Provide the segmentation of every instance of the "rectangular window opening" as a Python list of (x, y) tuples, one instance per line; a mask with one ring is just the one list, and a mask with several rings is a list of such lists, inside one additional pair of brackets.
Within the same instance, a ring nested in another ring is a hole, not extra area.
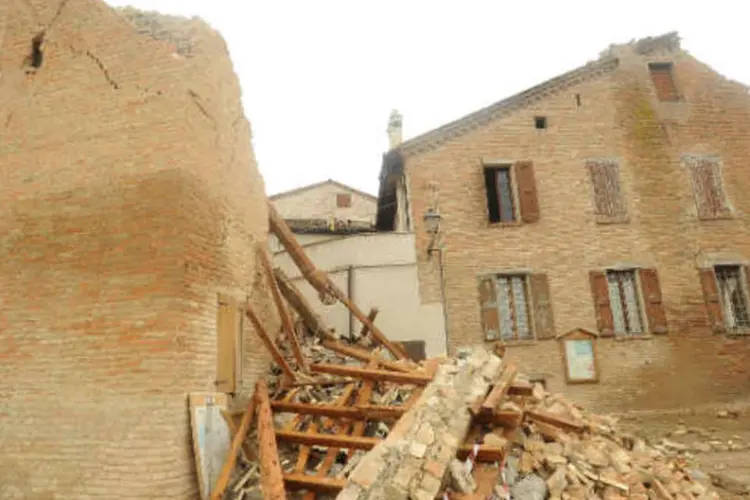
[(485, 178), (488, 212), (490, 222), (514, 222), (516, 219), (516, 209), (513, 194), (513, 184), (510, 165), (499, 167), (485, 168), (484, 174)]
[(635, 270), (619, 270), (617, 271), (607, 271), (606, 275), (614, 325), (614, 334), (619, 335), (630, 336), (644, 334), (644, 327), (637, 282)]
[(338, 193), (336, 197), (337, 208), (347, 208), (351, 207), (351, 194), (345, 193)]
[(496, 282), (497, 303), (500, 319), (500, 335), (502, 340), (528, 340), (533, 338), (530, 316), (528, 281), (526, 275), (496, 275)]
[(546, 129), (547, 127), (547, 118), (544, 116), (537, 116), (534, 118), (535, 128), (538, 129)]
[(660, 101), (675, 101), (679, 100), (679, 95), (673, 77), (673, 67), (672, 63), (651, 63), (648, 65), (650, 74), (657, 96)]
[(726, 325), (729, 330), (745, 330), (750, 328), (750, 316), (748, 312), (746, 291), (744, 285), (743, 274), (740, 266), (716, 266), (715, 271), (718, 289), (723, 310)]

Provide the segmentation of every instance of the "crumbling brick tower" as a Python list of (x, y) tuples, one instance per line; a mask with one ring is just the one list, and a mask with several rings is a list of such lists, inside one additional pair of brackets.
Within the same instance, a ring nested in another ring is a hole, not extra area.
[[(248, 294), (265, 318), (272, 318), (255, 263), (254, 244), (266, 240), (267, 216), (263, 183), (255, 165), (248, 123), (241, 108), (239, 87), (223, 39), (203, 22), (113, 9), (98, 0), (13, 0), (0, 2), (0, 285), (0, 498), (189, 498), (197, 496), (186, 399), (187, 392), (217, 389), (217, 293), (227, 294), (243, 301)], [(243, 396), (267, 363), (251, 332), (244, 334), (241, 376), (235, 391)]]

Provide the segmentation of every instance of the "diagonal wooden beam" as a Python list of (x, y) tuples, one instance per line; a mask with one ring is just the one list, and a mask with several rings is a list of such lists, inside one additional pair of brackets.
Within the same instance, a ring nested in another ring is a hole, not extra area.
[(508, 364), (505, 368), (480, 407), (479, 412), (483, 417), (487, 417), (493, 414), (501, 404), (515, 378), (517, 369), (514, 364)]
[(274, 425), (266, 383), (262, 380), (257, 382), (255, 396), (258, 408), (258, 446), (260, 458), (261, 480), (265, 500), (286, 500), (286, 493), (284, 487), (283, 473), (280, 462), (276, 440)]
[[(236, 422), (234, 416), (229, 412), (225, 410), (221, 411), (222, 416), (226, 422), (230, 432), (230, 436), (234, 439), (234, 436), (239, 432), (239, 426)], [(252, 449), (245, 439), (243, 440), (242, 449), (246, 459), (249, 461), (255, 460), (255, 455)]]
[(283, 329), (290, 343), (295, 358), (300, 368), (307, 373), (307, 362), (301, 348), (289, 313), (283, 301), (273, 269), (270, 257), (264, 242), (257, 246), (257, 253), (262, 267), (266, 276), (266, 280), (270, 288), (273, 299), (280, 317)]
[(269, 225), (271, 230), (277, 237), (309, 283), (319, 292), (322, 302), (326, 304), (331, 303), (333, 298), (344, 304), (347, 308), (363, 325), (367, 325), (376, 341), (385, 347), (398, 359), (408, 358), (405, 350), (399, 345), (392, 343), (388, 338), (362, 311), (357, 305), (353, 303), (335, 283), (323, 272), (319, 271), (305, 253), (303, 249), (296, 240), (291, 230), (270, 201), (268, 205), (269, 215)]
[(310, 366), (311, 371), (318, 373), (325, 373), (350, 377), (380, 381), (386, 381), (405, 384), (426, 385), (431, 382), (433, 377), (417, 372), (412, 372), (406, 373), (340, 365), (318, 363)]
[[(379, 312), (379, 309), (375, 307), (372, 307), (367, 317), (369, 321), (369, 324), (373, 324)], [(367, 323), (363, 323), (361, 329), (359, 338), (365, 338), (370, 332), (370, 328)]]
[(297, 380), (296, 376), (273, 341), (271, 339), (255, 313), (251, 305), (248, 303), (246, 307), (246, 315), (250, 320), (258, 336), (259, 336), (275, 362), (279, 365), (287, 379), (293, 382)]
[(274, 274), (280, 291), (289, 304), (297, 313), (302, 319), (307, 328), (314, 334), (327, 338), (330, 334), (330, 330), (325, 324), (321, 316), (315, 312), (309, 302), (283, 271), (282, 269), (278, 267), (274, 269)]
[(383, 359), (369, 351), (361, 348), (346, 345), (339, 341), (331, 339), (327, 339), (322, 342), (323, 346), (337, 353), (365, 362), (375, 361), (383, 367), (393, 371), (406, 372), (412, 372), (410, 368), (400, 363)]
[(533, 421), (537, 421), (557, 427), (569, 431), (577, 432), (579, 433), (584, 431), (586, 426), (581, 422), (577, 422), (549, 412), (538, 410), (526, 410), (524, 413), (525, 417)]
[(237, 456), (240, 449), (252, 424), (256, 406), (255, 397), (251, 398), (246, 411), (242, 419), (239, 427), (232, 440), (231, 446), (224, 464), (221, 470), (215, 486), (211, 495), (211, 500), (219, 500), (224, 493), (228, 485), (233, 470), (236, 463)]

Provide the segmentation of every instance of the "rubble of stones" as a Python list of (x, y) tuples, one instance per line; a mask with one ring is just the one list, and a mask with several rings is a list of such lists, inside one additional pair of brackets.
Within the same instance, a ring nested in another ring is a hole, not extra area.
[[(482, 427), (479, 433), (481, 444), (508, 447), (504, 464), (483, 464), (484, 467), (498, 467), (496, 484), (492, 485), (493, 497), (530, 500), (559, 499), (611, 500), (628, 498), (644, 500), (665, 499), (719, 499), (719, 495), (711, 489), (711, 478), (694, 467), (689, 447), (666, 440), (653, 445), (634, 435), (619, 431), (615, 417), (587, 414), (580, 406), (570, 403), (561, 395), (547, 393), (540, 384), (534, 384), (532, 396), (507, 396), (498, 410), (523, 412), (530, 410), (540, 410), (583, 425), (583, 432), (570, 431), (524, 419), (521, 425), (514, 429)], [(257, 464), (244, 462), (238, 466), (237, 482), (227, 490), (234, 495), (226, 498), (263, 499), (260, 491)], [(470, 495), (480, 487), (468, 471), (464, 462), (453, 459), (446, 469), (443, 486), (446, 490)], [(343, 391), (343, 384), (326, 386), (316, 385), (304, 387), (295, 394), (294, 402), (333, 404)], [(373, 403), (400, 406), (409, 396), (413, 387), (387, 383), (376, 383), (373, 392)], [(303, 348), (309, 359), (315, 362), (360, 364), (321, 347), (316, 337), (303, 335)], [(341, 450), (327, 477), (346, 478), (366, 452), (357, 450), (347, 461), (347, 450)], [(281, 444), (279, 450), (282, 467), (286, 473), (295, 468), (299, 446)], [(314, 476), (328, 449), (312, 446), (307, 464), (306, 473)], [(338, 424), (324, 426), (324, 418), (307, 415), (300, 424), (301, 430), (315, 424), (325, 432), (336, 433)], [(392, 427), (382, 422), (368, 423), (365, 436), (385, 438)], [(295, 416), (291, 414), (274, 415), (276, 428), (283, 428)], [(702, 441), (701, 448), (719, 448), (719, 443)], [(317, 494), (316, 499), (335, 498), (335, 495)], [(384, 350), (378, 348), (377, 353), (385, 359), (390, 358)], [(303, 498), (304, 494), (294, 492), (289, 498)], [(271, 387), (279, 387), (272, 377), (269, 381)], [(272, 374), (276, 379), (281, 374), (275, 369)], [(275, 398), (284, 393), (278, 388)], [(523, 382), (523, 377), (519, 375), (515, 380)], [(737, 447), (739, 442), (726, 445)]]

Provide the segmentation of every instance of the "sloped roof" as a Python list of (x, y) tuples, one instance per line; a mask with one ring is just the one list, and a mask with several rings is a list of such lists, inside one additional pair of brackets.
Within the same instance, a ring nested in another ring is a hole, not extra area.
[(377, 201), (377, 197), (371, 194), (365, 192), (331, 179), (327, 179), (327, 180), (316, 183), (277, 193), (269, 197), (270, 200), (274, 200), (278, 199), (310, 190), (321, 187), (325, 185), (332, 185), (346, 191), (352, 192), (369, 199), (373, 201)]
[[(478, 110), (453, 121), (403, 142), (396, 149), (405, 156), (435, 148), (445, 142), (482, 126), (494, 120), (588, 80), (594, 79), (615, 69), (620, 64), (616, 52), (617, 45), (612, 45), (596, 60), (543, 82), (535, 86)], [(646, 54), (660, 49), (673, 50), (680, 50), (679, 35), (675, 32), (670, 32), (659, 36), (633, 40), (623, 45), (631, 48), (635, 53)]]

